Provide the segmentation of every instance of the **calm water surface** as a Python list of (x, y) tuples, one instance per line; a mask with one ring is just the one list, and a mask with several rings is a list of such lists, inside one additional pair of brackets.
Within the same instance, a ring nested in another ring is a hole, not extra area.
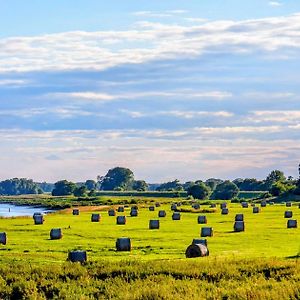
[(35, 208), (37, 207), (27, 206), (17, 206), (10, 204), (1, 204), (0, 202), (0, 216), (3, 217), (7, 217), (26, 216), (32, 216), (34, 212), (38, 212), (45, 213), (53, 212), (53, 210), (51, 210), (51, 211), (45, 208), (41, 207)]

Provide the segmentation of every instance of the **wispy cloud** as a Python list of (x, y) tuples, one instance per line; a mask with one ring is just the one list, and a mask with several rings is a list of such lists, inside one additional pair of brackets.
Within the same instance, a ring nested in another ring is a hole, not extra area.
[(278, 7), (284, 5), (280, 2), (276, 1), (270, 1), (268, 2), (269, 6), (276, 7)]

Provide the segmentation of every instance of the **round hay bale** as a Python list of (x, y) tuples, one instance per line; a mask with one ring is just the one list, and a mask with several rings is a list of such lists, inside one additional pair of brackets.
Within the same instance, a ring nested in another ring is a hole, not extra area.
[(173, 211), (177, 210), (177, 205), (176, 204), (172, 204), (171, 207), (172, 212)]
[(116, 250), (119, 251), (131, 251), (131, 239), (126, 237), (122, 237), (124, 238), (118, 238), (116, 241)]
[(158, 213), (158, 217), (166, 217), (166, 211), (164, 210), (160, 210)]
[(187, 259), (188, 258), (192, 258), (208, 256), (209, 254), (208, 250), (206, 246), (202, 244), (193, 244), (187, 247), (185, 254)]
[(172, 220), (180, 220), (181, 218), (181, 216), (179, 212), (174, 212), (172, 215)]
[(79, 209), (73, 209), (73, 213), (72, 211), (73, 215), (79, 215), (80, 211), (79, 213)]
[(227, 208), (223, 208), (221, 212), (222, 215), (227, 215), (229, 213), (229, 209)]
[(198, 224), (207, 224), (207, 217), (205, 215), (202, 215), (198, 216), (197, 220), (198, 222)]
[(220, 204), (220, 208), (222, 209), (227, 208), (227, 204), (228, 203), (224, 202)]
[(82, 263), (87, 261), (87, 255), (86, 251), (80, 250), (73, 250), (75, 251), (70, 251), (68, 255), (68, 260), (72, 262), (78, 262)]
[(244, 221), (244, 215), (242, 214), (236, 214), (235, 219), (235, 221)]
[(201, 244), (207, 246), (207, 239), (200, 239), (196, 238), (198, 239), (193, 239), (192, 244)]
[(61, 228), (53, 228), (52, 230), (51, 228), (50, 235), (50, 239), (53, 240), (61, 239), (63, 235), (62, 232)]
[(159, 229), (160, 225), (160, 221), (158, 220), (150, 220), (149, 223), (149, 229)]
[(287, 228), (297, 228), (297, 220), (293, 219), (289, 219), (287, 222)]
[(138, 206), (137, 205), (133, 205), (132, 207), (131, 205), (131, 210), (139, 210)]
[(211, 227), (202, 227), (201, 230), (201, 237), (212, 237), (213, 235), (213, 228)]
[(216, 204), (214, 203), (212, 204), (210, 204), (210, 208), (216, 208)]
[(243, 208), (248, 208), (248, 203), (247, 202), (243, 202), (241, 203), (242, 207)]
[(200, 204), (196, 203), (191, 206), (195, 209), (200, 209)]
[(100, 217), (101, 217), (99, 213), (93, 213), (91, 216), (91, 222), (100, 222)]
[(292, 202), (286, 202), (286, 207), (292, 207)]
[(292, 218), (293, 216), (293, 212), (291, 211), (285, 211), (284, 216), (284, 218)]
[(266, 201), (262, 201), (261, 203), (261, 207), (266, 207), (267, 204)]
[(7, 243), (7, 237), (6, 232), (0, 232), (0, 243), (4, 245), (8, 244)]
[(160, 207), (162, 205), (158, 202), (156, 202), (155, 205), (156, 207)]
[(115, 216), (116, 215), (116, 211), (113, 209), (109, 209), (108, 211), (108, 215), (111, 216)]
[(244, 221), (236, 221), (234, 224), (234, 231), (237, 232), (245, 231), (245, 226)]
[(259, 213), (260, 212), (259, 207), (253, 207), (253, 213)]
[(154, 211), (155, 210), (155, 206), (150, 206), (149, 209), (149, 211)]
[(33, 214), (33, 218), (34, 220), (36, 216), (42, 216), (44, 215), (40, 212), (36, 212)]
[(117, 219), (117, 225), (125, 225), (126, 223), (126, 216), (117, 216), (117, 217), (116, 221)]
[(138, 210), (131, 209), (130, 214), (131, 217), (137, 217), (138, 215)]
[(117, 210), (119, 212), (124, 212), (124, 207), (123, 206), (119, 206)]
[(44, 223), (44, 219), (43, 215), (35, 215), (34, 218), (34, 224), (37, 225), (42, 225)]

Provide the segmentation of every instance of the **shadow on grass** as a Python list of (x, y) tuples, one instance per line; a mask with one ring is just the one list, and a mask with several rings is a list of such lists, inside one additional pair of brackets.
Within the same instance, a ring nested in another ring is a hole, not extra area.
[(286, 259), (300, 259), (300, 253), (296, 254), (298, 255), (290, 256), (286, 257)]

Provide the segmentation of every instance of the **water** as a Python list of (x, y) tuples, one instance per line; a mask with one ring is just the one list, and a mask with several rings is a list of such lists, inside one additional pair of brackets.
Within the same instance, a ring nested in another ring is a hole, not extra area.
[(35, 208), (37, 207), (27, 206), (17, 206), (10, 204), (1, 204), (0, 202), (0, 216), (3, 217), (8, 217), (27, 216), (32, 216), (34, 212), (47, 213), (51, 212), (51, 211), (45, 208), (41, 207)]

